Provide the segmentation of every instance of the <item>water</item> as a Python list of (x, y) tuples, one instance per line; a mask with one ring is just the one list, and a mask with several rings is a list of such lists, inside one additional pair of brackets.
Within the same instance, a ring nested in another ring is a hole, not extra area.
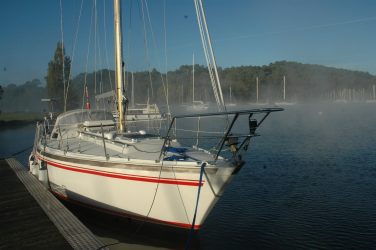
[[(30, 154), (32, 147), (35, 135), (35, 124), (31, 124), (24, 126), (0, 127), (0, 158), (4, 158), (11, 157), (14, 153), (18, 153), (15, 157), (24, 165), (27, 166), (27, 160)], [(21, 151), (24, 152), (19, 153)]]
[[(228, 188), (208, 218), (202, 229), (195, 237), (192, 248), (209, 249), (369, 249), (376, 248), (376, 118), (376, 104), (344, 104), (316, 105), (299, 105), (288, 107), (286, 111), (272, 114), (258, 131), (261, 136), (254, 139), (246, 157), (247, 163)], [(107, 243), (121, 242), (159, 248), (184, 248), (187, 237), (187, 231), (134, 222), (75, 207), (69, 206), (84, 223)], [(30, 126), (8, 130), (0, 130), (1, 155), (23, 149), (33, 142), (34, 127)], [(115, 244), (112, 249), (120, 249), (130, 245), (122, 244)], [(25, 154), (18, 158), (26, 162)]]

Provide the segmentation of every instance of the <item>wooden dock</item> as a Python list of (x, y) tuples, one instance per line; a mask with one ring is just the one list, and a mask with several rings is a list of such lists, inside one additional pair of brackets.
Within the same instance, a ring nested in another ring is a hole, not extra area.
[(104, 244), (97, 239), (89, 229), (85, 226), (68, 210), (32, 175), (14, 158), (4, 160), (0, 160), (0, 249), (102, 249), (107, 249)]

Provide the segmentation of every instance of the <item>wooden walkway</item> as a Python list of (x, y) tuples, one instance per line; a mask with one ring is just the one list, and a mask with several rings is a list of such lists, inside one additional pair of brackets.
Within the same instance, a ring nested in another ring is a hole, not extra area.
[(102, 249), (107, 249), (102, 242), (101, 242), (68, 210), (33, 176), (14, 158), (4, 160), (0, 160), (0, 249)]

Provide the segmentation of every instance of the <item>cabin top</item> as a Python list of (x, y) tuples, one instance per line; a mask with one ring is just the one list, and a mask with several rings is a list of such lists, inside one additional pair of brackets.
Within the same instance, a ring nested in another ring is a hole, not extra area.
[(90, 121), (95, 121), (110, 120), (114, 121), (113, 115), (109, 112), (104, 110), (97, 110), (77, 109), (79, 110), (74, 110), (63, 113), (58, 116), (56, 120), (55, 127), (57, 127), (62, 126), (60, 127), (70, 126), (78, 124), (82, 124), (87, 121), (92, 122)]

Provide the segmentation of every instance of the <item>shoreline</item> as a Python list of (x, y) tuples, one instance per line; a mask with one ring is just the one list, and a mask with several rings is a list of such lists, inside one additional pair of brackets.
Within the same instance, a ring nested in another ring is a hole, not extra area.
[(3, 112), (1, 113), (0, 114), (0, 127), (3, 128), (15, 126), (24, 126), (32, 124), (37, 122), (43, 120), (43, 118), (42, 114), (31, 112), (33, 113), (21, 112), (14, 112), (6, 113), (8, 112)]
[(10, 120), (8, 121), (0, 120), (0, 128), (4, 128), (12, 126), (17, 126), (17, 127), (29, 125), (37, 122), (40, 119), (35, 119), (37, 120)]

